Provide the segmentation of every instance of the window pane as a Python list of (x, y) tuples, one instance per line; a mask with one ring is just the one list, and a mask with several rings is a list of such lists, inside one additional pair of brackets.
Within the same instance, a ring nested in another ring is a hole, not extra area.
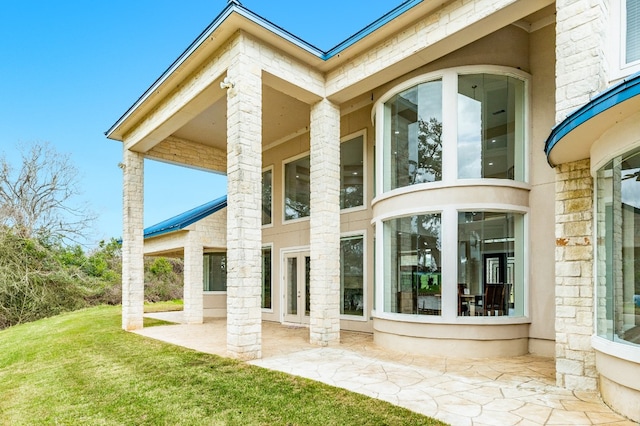
[(640, 151), (624, 157), (618, 157), (597, 173), (597, 227), (598, 231), (597, 260), (597, 334), (613, 341), (620, 341), (640, 345), (640, 259), (640, 176)]
[(458, 178), (491, 178), (524, 180), (524, 82), (511, 77), (485, 74), (459, 75), (458, 86)]
[(640, 60), (640, 0), (626, 0), (626, 59), (625, 63), (631, 63)]
[(289, 220), (308, 217), (310, 212), (310, 157), (306, 156), (285, 165), (285, 220)]
[(438, 80), (421, 84), (398, 94), (385, 103), (385, 139), (389, 141), (385, 144), (384, 191), (415, 184), (438, 181), (442, 180), (442, 82)]
[(384, 223), (384, 263), (385, 274), (384, 285), (384, 312), (425, 315), (441, 315), (441, 214), (427, 214), (394, 219)]
[(341, 143), (341, 190), (340, 197), (341, 209), (363, 206), (363, 184), (364, 180), (363, 169), (363, 137), (360, 136), (351, 140)]
[(362, 236), (356, 237), (349, 237), (341, 239), (341, 297), (342, 301), (341, 308), (341, 314), (362, 316), (364, 307), (364, 266), (363, 257), (364, 249)]
[(458, 219), (458, 315), (495, 316), (523, 316), (524, 301), (523, 292), (524, 236), (523, 215), (511, 213), (471, 212), (459, 212)]
[(204, 291), (227, 291), (226, 280), (227, 276), (226, 267), (226, 253), (208, 253), (204, 255)]
[(272, 170), (267, 170), (262, 173), (262, 225), (272, 224)]
[(271, 294), (272, 289), (271, 254), (271, 248), (262, 248), (262, 298), (261, 307), (267, 309), (272, 309)]

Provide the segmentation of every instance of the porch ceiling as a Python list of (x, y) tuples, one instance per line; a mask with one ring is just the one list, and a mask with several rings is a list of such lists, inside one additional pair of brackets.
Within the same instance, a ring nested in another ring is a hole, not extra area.
[[(263, 145), (279, 140), (295, 133), (304, 128), (308, 128), (310, 117), (310, 109), (309, 105), (263, 83), (262, 90), (263, 106), (262, 111), (262, 137)], [(226, 114), (226, 96), (223, 96), (207, 108), (201, 113), (172, 134), (172, 136), (198, 143), (226, 150), (227, 131)]]

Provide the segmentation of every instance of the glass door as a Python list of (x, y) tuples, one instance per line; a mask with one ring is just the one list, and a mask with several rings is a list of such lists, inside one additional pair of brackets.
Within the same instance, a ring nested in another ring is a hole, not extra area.
[(294, 323), (309, 324), (310, 306), (310, 256), (308, 252), (296, 252), (284, 254), (284, 278), (285, 282), (284, 303), (285, 308), (284, 321)]

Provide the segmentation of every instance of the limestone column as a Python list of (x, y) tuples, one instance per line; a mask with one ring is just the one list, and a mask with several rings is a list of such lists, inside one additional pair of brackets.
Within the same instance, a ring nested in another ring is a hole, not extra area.
[(262, 114), (262, 93), (261, 70), (251, 58), (259, 55), (251, 49), (249, 40), (241, 36), (234, 48), (236, 52), (227, 71), (227, 78), (230, 86), (227, 90), (227, 168), (228, 190), (227, 225), (227, 351), (230, 356), (245, 360), (261, 358), (261, 222)]
[(590, 160), (583, 160), (564, 164), (556, 167), (556, 264), (555, 309), (556, 349), (556, 385), (572, 390), (592, 391), (597, 389), (597, 373), (595, 363), (595, 354), (590, 343), (594, 328), (593, 227), (593, 180), (590, 174)]
[(125, 148), (123, 154), (123, 226), (122, 249), (122, 328), (126, 330), (134, 330), (143, 328), (144, 290), (144, 266), (143, 243), (143, 180), (144, 170), (143, 155), (129, 150)]
[(310, 202), (310, 253), (311, 257), (310, 286), (310, 341), (315, 344), (326, 346), (332, 343), (338, 343), (340, 339), (340, 164), (340, 113), (338, 107), (325, 99), (311, 107), (310, 138), (311, 151), (310, 155), (311, 171), (310, 181), (311, 185)]
[[(593, 241), (593, 180), (590, 174), (590, 162), (586, 160), (561, 165), (556, 168), (556, 275), (555, 298), (556, 302), (555, 319), (556, 343), (556, 383), (571, 390), (595, 390), (597, 386), (597, 373), (595, 365), (595, 353), (590, 344), (590, 337), (595, 331), (593, 317), (594, 312)], [(556, 0), (556, 122), (561, 122), (566, 116), (591, 100), (593, 96), (604, 89), (608, 83), (607, 56), (608, 0)]]
[(190, 231), (187, 236), (187, 241), (184, 248), (184, 292), (183, 296), (184, 304), (184, 321), (188, 324), (201, 324), (203, 321), (203, 246), (195, 232)]

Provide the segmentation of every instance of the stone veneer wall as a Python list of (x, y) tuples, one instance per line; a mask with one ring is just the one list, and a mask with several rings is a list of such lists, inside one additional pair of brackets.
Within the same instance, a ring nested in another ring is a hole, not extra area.
[(556, 0), (556, 121), (560, 122), (572, 111), (590, 101), (592, 96), (607, 87), (607, 62), (605, 53), (607, 48), (606, 33), (608, 22), (608, 0)]
[(311, 310), (310, 315), (310, 342), (323, 346), (332, 343), (338, 343), (340, 339), (340, 132), (339, 128), (340, 118), (339, 108), (327, 100), (322, 100), (311, 108), (310, 140), (311, 145), (310, 198), (311, 209), (310, 220), (310, 252), (311, 260), (310, 283)]
[(574, 390), (597, 390), (597, 374), (595, 364), (595, 353), (591, 346), (591, 338), (594, 328), (593, 228), (593, 180), (590, 174), (590, 160), (582, 160), (577, 162), (562, 164), (556, 168), (556, 331), (556, 384)]
[(261, 260), (262, 246), (261, 223), (262, 131), (262, 71), (253, 58), (259, 55), (245, 37), (240, 35), (232, 49), (232, 59), (226, 75), (235, 83), (227, 92), (227, 178), (228, 182), (227, 231), (227, 352), (230, 356), (242, 359), (261, 359), (262, 328), (261, 293)]
[(169, 137), (154, 147), (146, 153), (146, 157), (171, 163), (197, 167), (201, 169), (218, 171), (226, 174), (227, 164), (226, 152), (220, 149), (196, 143), (186, 140), (174, 137)]

